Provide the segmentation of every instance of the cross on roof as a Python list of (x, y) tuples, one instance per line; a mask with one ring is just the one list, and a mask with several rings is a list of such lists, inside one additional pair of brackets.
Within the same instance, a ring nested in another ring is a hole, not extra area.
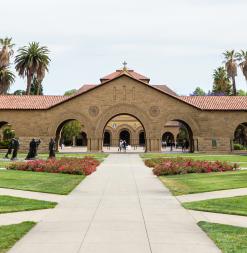
[(127, 62), (125, 61), (122, 63), (124, 67), (123, 66), (123, 70), (127, 70)]

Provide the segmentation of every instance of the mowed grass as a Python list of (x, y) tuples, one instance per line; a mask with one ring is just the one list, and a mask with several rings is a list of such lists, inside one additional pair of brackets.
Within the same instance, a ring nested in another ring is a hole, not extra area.
[(50, 193), (59, 194), (67, 194), (71, 192), (85, 177), (84, 175), (74, 175), (55, 173), (49, 173), (41, 172), (43, 173), (35, 172), (17, 171), (7, 170), (0, 170), (0, 187), (5, 188), (24, 190), (30, 191)]
[(194, 210), (211, 212), (238, 215), (247, 216), (247, 196), (238, 196), (236, 197), (222, 198), (216, 199), (212, 199), (200, 201), (188, 202), (182, 204), (185, 208)]
[(22, 222), (22, 223), (11, 225), (4, 226), (0, 226), (0, 253), (6, 253), (15, 243), (31, 229), (35, 224), (34, 222)]
[(222, 224), (212, 223), (202, 221), (198, 223), (198, 224), (204, 232), (206, 232), (208, 235), (215, 243), (221, 250), (224, 253), (246, 253), (247, 251), (247, 228), (240, 227), (227, 225)]
[(157, 158), (162, 158), (162, 157), (166, 158), (171, 157), (171, 158), (180, 157), (189, 158), (194, 160), (213, 161), (218, 161), (234, 163), (238, 163), (240, 167), (245, 168), (247, 168), (247, 155), (227, 155), (221, 154), (217, 155), (213, 154), (196, 154), (192, 153), (176, 154), (160, 154), (156, 153), (158, 154), (143, 154), (140, 156), (144, 159)]
[(26, 211), (43, 209), (54, 208), (57, 204), (58, 203), (40, 200), (31, 199), (16, 197), (10, 196), (0, 195), (0, 213), (8, 213), (13, 212)]
[(181, 175), (167, 176), (161, 176), (160, 178), (163, 183), (167, 186), (174, 195), (179, 195), (196, 193), (230, 189), (243, 188), (247, 187), (247, 171), (232, 171), (230, 172), (208, 173), (200, 174), (198, 173)]

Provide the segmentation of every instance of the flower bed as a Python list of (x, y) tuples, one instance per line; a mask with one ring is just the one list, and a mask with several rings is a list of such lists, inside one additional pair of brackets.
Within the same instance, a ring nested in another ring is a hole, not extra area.
[(71, 174), (82, 175), (89, 175), (95, 171), (96, 171), (96, 167), (99, 165), (99, 161), (91, 157), (86, 157), (82, 159), (76, 158), (64, 158), (57, 160), (53, 159), (47, 160), (37, 160), (25, 162), (20, 162), (12, 163), (6, 167), (8, 168), (6, 169), (14, 170), (31, 171), (38, 172), (59, 173)]
[(145, 163), (148, 167), (154, 167), (153, 169), (153, 173), (158, 176), (167, 175), (185, 174), (190, 173), (201, 173), (220, 172), (231, 171), (235, 170), (238, 166), (235, 164), (228, 164), (230, 163), (215, 161), (217, 162), (202, 161), (198, 161), (189, 159), (179, 158), (170, 159), (166, 158), (157, 158), (159, 159), (154, 159), (146, 160)]

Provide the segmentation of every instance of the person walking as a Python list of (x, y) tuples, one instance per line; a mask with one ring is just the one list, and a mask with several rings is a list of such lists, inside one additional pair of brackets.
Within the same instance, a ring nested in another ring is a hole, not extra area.
[(6, 159), (10, 158), (7, 156), (10, 155), (12, 152), (13, 147), (14, 143), (14, 138), (12, 138), (8, 146), (8, 149), (6, 154), (5, 157)]
[(123, 146), (124, 152), (126, 152), (127, 144), (127, 143), (124, 139), (123, 142)]
[(17, 155), (19, 148), (20, 144), (18, 138), (14, 138), (13, 141), (13, 151), (12, 155), (11, 160), (16, 160), (17, 159)]
[(120, 138), (119, 144), (118, 151), (121, 152), (123, 144), (123, 142)]
[(51, 159), (55, 158), (56, 143), (55, 142), (54, 138), (51, 138), (49, 144), (49, 159)]

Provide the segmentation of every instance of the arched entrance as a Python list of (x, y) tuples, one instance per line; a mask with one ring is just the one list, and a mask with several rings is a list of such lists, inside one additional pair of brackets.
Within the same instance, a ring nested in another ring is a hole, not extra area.
[(164, 127), (165, 132), (163, 132), (162, 137), (162, 151), (165, 152), (190, 152), (190, 153), (194, 152), (194, 144), (193, 133), (191, 128), (185, 121), (178, 119), (174, 119), (167, 122), (166, 123)]
[(244, 123), (239, 124), (235, 130), (234, 132), (233, 147), (234, 150), (247, 150), (247, 122), (242, 122)]
[(105, 131), (104, 133), (103, 146), (108, 146), (108, 148), (111, 144), (111, 135), (109, 131)]
[(86, 132), (82, 131), (83, 127), (79, 121), (74, 119), (69, 119), (64, 121), (57, 127), (56, 134), (56, 140), (57, 150), (63, 152), (75, 152), (77, 151), (82, 152), (87, 151), (87, 136)]
[(126, 141), (127, 145), (128, 145), (132, 144), (130, 142), (130, 135), (129, 131), (125, 130), (122, 130), (119, 135), (119, 141), (122, 140), (122, 141)]
[[(144, 129), (139, 137), (139, 131), (144, 128), (140, 120), (133, 116), (129, 114), (119, 114), (112, 117), (106, 124), (103, 131), (102, 143), (103, 145), (103, 151), (109, 151), (114, 152), (118, 152), (120, 143), (120, 140), (125, 141), (127, 145), (126, 151), (131, 152), (141, 152), (145, 151), (145, 137), (145, 131)], [(111, 129), (111, 133), (107, 130), (104, 129)]]
[(170, 132), (165, 132), (162, 136), (162, 146), (169, 146), (174, 145), (174, 140), (175, 142), (174, 138), (174, 135)]
[(141, 146), (145, 146), (145, 135), (144, 131), (141, 131), (139, 134), (139, 145)]

